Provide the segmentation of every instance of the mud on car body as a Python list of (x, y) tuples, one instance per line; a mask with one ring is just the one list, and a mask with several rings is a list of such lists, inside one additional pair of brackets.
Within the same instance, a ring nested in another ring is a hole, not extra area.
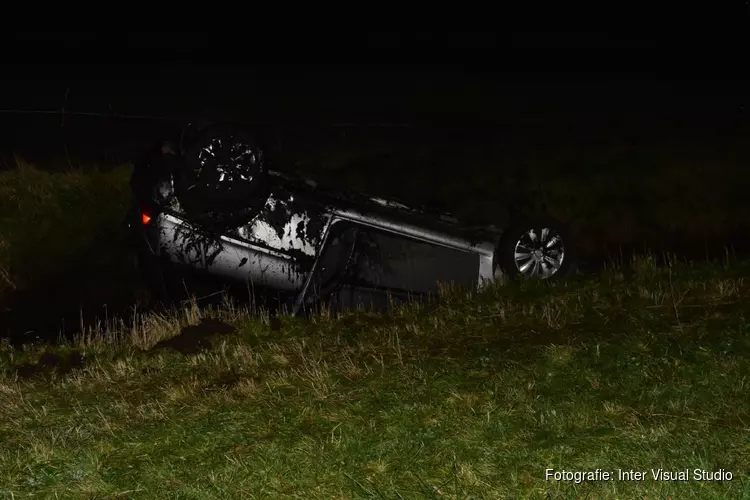
[(288, 299), (297, 311), (318, 300), (333, 300), (342, 305), (365, 305), (375, 297), (406, 295), (419, 296), (436, 292), (440, 282), (480, 287), (501, 277), (527, 274), (547, 278), (564, 276), (572, 266), (567, 236), (559, 223), (545, 219), (530, 220), (504, 229), (464, 227), (450, 216), (367, 195), (330, 191), (297, 174), (270, 167), (261, 149), (248, 133), (233, 127), (211, 125), (179, 143), (163, 143), (136, 166), (132, 180), (135, 203), (131, 223), (141, 265), (160, 296), (169, 295), (169, 280), (186, 269), (248, 286), (252, 290), (270, 290)]

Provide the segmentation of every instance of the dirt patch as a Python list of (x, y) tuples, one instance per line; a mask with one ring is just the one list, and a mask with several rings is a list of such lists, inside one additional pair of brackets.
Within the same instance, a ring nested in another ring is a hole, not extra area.
[(215, 319), (204, 319), (197, 325), (191, 325), (183, 328), (177, 336), (159, 342), (151, 348), (149, 352), (154, 352), (161, 349), (170, 348), (175, 350), (185, 355), (196, 354), (204, 350), (210, 350), (212, 345), (209, 337), (213, 335), (217, 335), (234, 333), (236, 330), (233, 326), (223, 321)]
[(282, 322), (280, 318), (276, 315), (272, 315), (269, 319), (269, 327), (271, 331), (277, 331), (281, 330), (282, 326)]
[(214, 379), (210, 381), (204, 386), (204, 390), (213, 391), (229, 390), (235, 387), (243, 381), (249, 381), (255, 384), (262, 384), (262, 378), (255, 376), (251, 376), (235, 372), (234, 370), (230, 370), (221, 373)]
[(40, 375), (50, 375), (53, 371), (59, 375), (66, 375), (74, 370), (83, 369), (85, 362), (85, 356), (79, 351), (73, 351), (65, 355), (55, 353), (47, 352), (42, 355), (37, 363), (26, 363), (15, 367), (12, 371), (16, 372), (20, 378), (27, 379)]

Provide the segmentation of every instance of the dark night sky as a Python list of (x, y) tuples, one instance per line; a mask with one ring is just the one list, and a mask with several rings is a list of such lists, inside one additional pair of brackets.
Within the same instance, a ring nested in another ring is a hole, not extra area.
[(593, 106), (650, 106), (667, 105), (675, 92), (692, 95), (699, 100), (745, 91), (729, 81), (747, 77), (745, 63), (748, 35), (739, 30), (667, 30), (662, 27), (660, 31), (635, 29), (631, 32), (542, 32), (423, 34), (365, 33), (361, 35), (335, 34), (315, 38), (303, 35), (268, 37), (233, 37), (204, 33), (21, 33), (16, 35), (16, 58), (4, 57), (12, 63), (3, 68), (1, 107), (59, 107), (67, 86), (80, 106), (107, 107), (118, 103), (124, 112), (173, 107), (182, 109), (246, 101), (254, 108), (314, 108), (347, 111), (355, 108), (392, 111), (412, 106), (419, 111), (420, 95), (434, 108), (437, 94), (447, 107), (452, 103), (461, 108), (483, 107), (485, 98), (500, 106), (577, 107), (590, 100)]
[[(204, 33), (19, 33), (14, 42), (18, 59), (8, 57), (2, 71), (0, 109), (59, 110), (105, 113), (156, 115), (164, 117), (318, 123), (343, 121), (368, 122), (404, 122), (464, 124), (499, 123), (512, 124), (532, 116), (556, 116), (558, 121), (587, 121), (592, 114), (601, 117), (643, 114), (696, 123), (715, 122), (731, 127), (744, 126), (750, 86), (745, 64), (748, 35), (740, 29), (694, 30), (687, 28), (667, 30), (657, 26), (629, 32), (580, 32), (447, 33), (397, 34), (392, 33), (334, 34), (322, 37), (233, 38)], [(54, 144), (59, 143), (59, 117), (27, 116), (0, 114), (4, 154), (35, 134)]]

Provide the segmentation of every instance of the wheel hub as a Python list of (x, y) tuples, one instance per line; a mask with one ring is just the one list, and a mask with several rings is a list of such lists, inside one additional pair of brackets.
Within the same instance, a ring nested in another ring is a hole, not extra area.
[(555, 231), (549, 228), (532, 229), (523, 234), (515, 246), (514, 258), (517, 269), (522, 274), (530, 276), (538, 276), (544, 278), (550, 277), (558, 271), (562, 265), (565, 252), (561, 236)]

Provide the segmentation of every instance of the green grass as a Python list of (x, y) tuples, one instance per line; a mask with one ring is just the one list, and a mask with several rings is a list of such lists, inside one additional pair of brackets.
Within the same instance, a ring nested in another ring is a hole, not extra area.
[[(600, 276), (555, 283), (526, 282), (499, 285), (478, 295), (449, 289), (433, 303), (402, 305), (386, 316), (357, 310), (337, 316), (323, 310), (308, 320), (285, 317), (280, 331), (270, 331), (267, 316), (228, 306), (220, 310), (200, 310), (193, 306), (171, 316), (144, 316), (128, 331), (111, 321), (59, 350), (81, 349), (87, 356), (83, 370), (19, 379), (12, 368), (40, 358), (41, 346), (0, 350), (4, 374), (0, 381), (0, 497), (12, 498), (188, 498), (749, 498), (750, 428), (750, 321), (748, 263), (680, 264), (658, 269), (649, 257), (629, 265), (633, 272), (609, 271)], [(211, 350), (187, 356), (169, 350), (143, 351), (204, 316), (219, 317), (237, 326), (238, 333), (214, 337)], [(545, 469), (572, 471), (649, 471), (643, 481), (545, 482)], [(654, 481), (650, 469), (731, 471), (732, 481)]]
[(101, 281), (122, 281), (127, 277), (122, 262), (126, 257), (123, 224), (130, 202), (129, 178), (132, 167), (125, 165), (106, 171), (88, 168), (63, 171), (53, 173), (36, 168), (19, 159), (13, 169), (0, 171), (0, 304), (16, 291), (32, 289), (42, 284), (47, 285), (57, 277), (65, 280), (72, 271), (78, 281), (98, 275)]
[[(178, 498), (668, 498), (750, 498), (746, 465), (750, 456), (749, 343), (747, 262), (659, 267), (644, 257), (621, 271), (554, 284), (503, 284), (478, 296), (450, 290), (434, 304), (403, 306), (387, 316), (354, 311), (337, 317), (323, 311), (308, 321), (284, 317), (282, 331), (270, 332), (267, 317), (228, 305), (223, 310), (200, 310), (192, 306), (171, 316), (143, 316), (128, 330), (116, 318), (90, 328), (73, 344), (52, 349), (58, 353), (80, 348), (87, 356), (83, 370), (19, 378), (16, 368), (43, 358), (43, 346), (0, 347), (0, 498)], [(508, 195), (528, 195), (572, 226), (581, 246), (596, 252), (644, 241), (654, 246), (679, 234), (692, 243), (740, 235), (748, 219), (740, 181), (748, 174), (741, 160), (720, 159), (721, 168), (688, 152), (680, 160), (611, 149), (581, 156), (574, 146), (566, 155), (513, 161), (525, 180), (490, 167), (490, 159), (444, 156), (444, 164), (431, 161), (437, 150), (400, 155), (385, 150), (375, 188), (397, 195), (460, 200), (469, 215), (497, 216)], [(129, 200), (127, 165), (110, 171), (80, 170), (50, 173), (19, 162), (17, 168), (0, 172), (0, 305), (17, 291), (63, 289), (68, 296), (86, 293), (77, 282), (88, 283), (93, 302), (110, 303), (118, 290), (127, 292), (134, 285), (121, 225)], [(215, 337), (211, 351), (187, 357), (172, 351), (142, 352), (204, 316), (218, 316), (235, 324), (240, 333)], [(370, 183), (355, 151), (326, 154), (319, 172), (364, 190)], [(576, 471), (649, 470), (645, 481), (545, 482), (545, 469)], [(726, 470), (735, 475), (731, 482), (658, 482), (650, 477), (651, 468)], [(456, 183), (454, 165), (468, 165), (462, 183)], [(420, 192), (419, 176), (436, 181)], [(575, 171), (555, 168), (576, 158)], [(76, 287), (55, 281), (73, 277)]]

